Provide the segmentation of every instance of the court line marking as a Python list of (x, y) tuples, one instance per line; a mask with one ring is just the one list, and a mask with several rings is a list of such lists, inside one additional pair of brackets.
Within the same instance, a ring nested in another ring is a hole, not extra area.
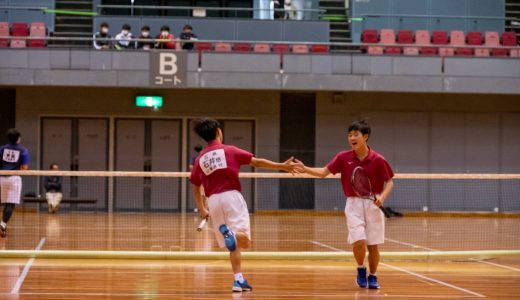
[[(467, 293), (475, 296), (481, 298), (486, 298), (486, 296), (454, 285), (445, 282), (429, 277), (398, 267), (384, 263), (380, 263), (380, 264), (393, 269), (418, 277), (425, 280), (433, 282)], [(339, 252), (347, 252), (344, 250), (340, 249), (330, 246), (324, 244), (317, 241), (311, 241), (311, 243), (324, 246), (330, 249), (334, 249)]]
[[(112, 296), (116, 297), (141, 296), (149, 297), (166, 296), (191, 296), (195, 295), (201, 297), (201, 294), (182, 293), (184, 292), (176, 293), (114, 293), (92, 292), (83, 293), (79, 292), (65, 293), (67, 292), (23, 292), (19, 295), (37, 295), (41, 296), (45, 295), (64, 296), (96, 296), (101, 297)], [(274, 294), (259, 294), (256, 291), (255, 294), (266, 298), (276, 299), (277, 298), (287, 298), (296, 299), (310, 296), (314, 297), (327, 298), (333, 297), (333, 299), (337, 299), (342, 294), (323, 294), (301, 293), (288, 292), (287, 294), (282, 294), (278, 293)], [(454, 296), (454, 295), (422, 295), (392, 295), (392, 297), (403, 298), (410, 298), (415, 299), (420, 298), (447, 299), (459, 299), (474, 298), (473, 296), (465, 295)], [(388, 298), (388, 294), (378, 294), (364, 293), (368, 291), (359, 292), (359, 296), (366, 298)], [(229, 293), (215, 293), (215, 295), (206, 295), (199, 299), (221, 299)], [(5, 295), (8, 293), (0, 293), (0, 295)]]
[[(520, 269), (513, 267), (501, 264), (490, 262), (480, 259), (471, 259), (470, 257), (470, 261), (486, 264), (510, 270), (517, 272), (520, 272)], [(418, 248), (425, 249), (431, 251), (437, 252), (441, 252), (441, 250), (426, 247), (410, 243), (400, 241), (386, 238), (384, 239), (398, 244), (406, 245), (410, 246), (414, 248)]]
[(439, 252), (440, 250), (435, 249), (418, 245), (410, 243), (404, 242), (397, 240), (386, 238), (385, 239), (385, 240), (393, 243), (409, 246), (414, 248), (418, 248), (430, 251)]
[(496, 263), (491, 262), (482, 260), (474, 259), (470, 259), (475, 262), (482, 263), (498, 267), (508, 269), (513, 271), (520, 272), (520, 269), (513, 267)]
[(398, 271), (404, 272), (417, 277), (430, 281), (461, 291), (471, 294), (477, 297), (484, 298), (486, 298), (486, 296), (473, 291), (456, 286), (439, 280), (422, 275), (402, 268), (384, 263), (380, 263), (380, 264)]
[[(16, 282), (11, 291), (11, 294), (18, 294), (21, 287), (35, 259), (34, 257), (33, 257), (28, 260), (21, 274), (18, 278)], [(38, 251), (42, 248), (46, 240), (45, 236), (43, 239), (42, 237), (39, 243), (34, 250)]]

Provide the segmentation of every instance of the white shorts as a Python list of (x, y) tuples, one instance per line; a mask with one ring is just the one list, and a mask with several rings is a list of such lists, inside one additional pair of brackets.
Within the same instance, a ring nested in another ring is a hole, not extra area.
[(223, 224), (225, 224), (234, 232), (242, 232), (246, 234), (249, 240), (251, 240), (250, 227), (250, 220), (247, 205), (241, 193), (237, 191), (229, 191), (211, 195), (208, 201), (210, 218), (219, 247), (224, 248), (225, 246), (223, 237), (218, 228)]
[(58, 206), (61, 202), (63, 196), (61, 192), (47, 192), (46, 195), (46, 199), (49, 205)]
[(7, 203), (20, 204), (22, 184), (22, 180), (20, 176), (8, 176), (6, 177), (0, 177), (0, 195), (1, 203)]
[(353, 244), (357, 241), (362, 240), (366, 240), (368, 245), (376, 245), (384, 243), (385, 229), (385, 217), (382, 211), (376, 206), (372, 200), (355, 197), (348, 197), (346, 202), (345, 213), (347, 220), (347, 225), (349, 233), (348, 236), (348, 243)]

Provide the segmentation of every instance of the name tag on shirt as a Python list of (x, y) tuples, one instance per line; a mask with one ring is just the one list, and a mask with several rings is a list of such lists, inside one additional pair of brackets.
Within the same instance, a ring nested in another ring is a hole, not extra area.
[(20, 155), (20, 151), (16, 150), (8, 149), (4, 149), (2, 160), (9, 163), (17, 163), (19, 159)]
[(206, 176), (210, 175), (217, 170), (227, 168), (227, 164), (224, 149), (216, 149), (218, 150), (211, 151), (204, 154), (199, 160), (199, 164), (202, 170)]

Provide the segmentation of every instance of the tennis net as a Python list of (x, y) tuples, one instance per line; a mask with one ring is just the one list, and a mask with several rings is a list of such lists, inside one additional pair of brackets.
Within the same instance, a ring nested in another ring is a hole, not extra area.
[[(21, 175), (23, 180), (23, 204), (17, 208), (8, 226), (8, 236), (1, 241), (5, 250), (21, 251), (33, 249), (41, 240), (45, 240), (44, 250), (61, 251), (143, 251), (149, 253), (205, 253), (219, 251), (210, 224), (200, 234), (195, 230), (201, 220), (196, 211), (187, 172), (18, 171), (14, 172), (1, 171), (0, 176)], [(467, 251), (520, 253), (520, 174), (396, 174), (394, 192), (384, 205), (404, 215), (387, 219), (385, 244), (380, 247), (383, 252), (402, 254), (441, 253), (448, 251)], [(350, 252), (351, 246), (346, 243), (348, 233), (344, 214), (345, 200), (338, 177), (317, 179), (302, 175), (294, 176), (282, 173), (243, 173), (241, 178), (244, 195), (251, 213), (252, 253), (305, 253), (309, 255), (336, 252)], [(63, 200), (57, 213), (48, 213), (43, 184), (44, 176), (63, 176)]]

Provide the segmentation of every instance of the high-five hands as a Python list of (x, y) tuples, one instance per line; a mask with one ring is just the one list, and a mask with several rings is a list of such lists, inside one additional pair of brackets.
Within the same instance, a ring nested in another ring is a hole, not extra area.
[(302, 162), (296, 159), (293, 158), (295, 157), (291, 157), (283, 163), (284, 165), (284, 170), (294, 175), (295, 174), (299, 174), (304, 172), (304, 166)]

